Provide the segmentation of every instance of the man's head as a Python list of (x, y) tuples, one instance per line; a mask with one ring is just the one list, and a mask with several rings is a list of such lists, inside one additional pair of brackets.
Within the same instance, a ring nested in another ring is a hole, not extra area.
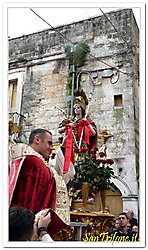
[(32, 237), (33, 233), (34, 223), (35, 217), (33, 213), (29, 210), (22, 207), (11, 207), (9, 210), (9, 241), (30, 241)]
[(138, 227), (139, 226), (135, 225), (132, 227), (132, 231), (136, 233), (140, 232), (139, 231)]
[(120, 213), (118, 217), (119, 225), (120, 228), (124, 228), (128, 226), (127, 225), (129, 221), (128, 217), (126, 212), (121, 212), (123, 213)]
[(117, 220), (116, 219), (114, 227), (117, 229), (118, 227), (119, 229), (119, 221)]
[(43, 156), (45, 160), (49, 160), (49, 157), (52, 151), (52, 133), (49, 131), (44, 129), (38, 128), (40, 129), (36, 129), (32, 131), (29, 137), (29, 145), (37, 152)]
[(127, 226), (127, 227), (131, 229), (131, 225), (128, 221)]
[(134, 215), (134, 214), (133, 210), (128, 210), (127, 214), (129, 219), (132, 219)]

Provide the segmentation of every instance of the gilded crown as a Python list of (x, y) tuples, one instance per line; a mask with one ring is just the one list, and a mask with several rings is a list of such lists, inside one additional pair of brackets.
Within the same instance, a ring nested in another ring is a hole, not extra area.
[(76, 90), (74, 94), (75, 97), (74, 102), (74, 106), (77, 104), (79, 104), (85, 111), (86, 109), (87, 104), (88, 106), (88, 99), (83, 89), (79, 90)]

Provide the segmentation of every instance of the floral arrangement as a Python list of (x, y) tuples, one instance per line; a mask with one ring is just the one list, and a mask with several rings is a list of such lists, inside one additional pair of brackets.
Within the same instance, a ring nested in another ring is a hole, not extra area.
[(76, 173), (75, 177), (71, 183), (70, 184), (71, 189), (73, 189), (73, 198), (78, 199), (76, 198), (81, 198), (81, 191), (83, 182), (88, 182), (89, 188), (89, 193), (93, 195), (98, 192), (104, 189), (110, 189), (114, 192), (116, 188), (113, 182), (111, 182), (111, 178), (113, 177), (114, 179), (114, 171), (112, 167), (111, 166), (114, 162), (111, 158), (107, 158), (106, 151), (106, 144), (102, 151), (98, 152), (98, 147), (94, 146), (89, 153), (86, 147), (78, 148), (75, 149), (75, 153), (78, 154), (77, 160), (75, 163), (75, 167)]

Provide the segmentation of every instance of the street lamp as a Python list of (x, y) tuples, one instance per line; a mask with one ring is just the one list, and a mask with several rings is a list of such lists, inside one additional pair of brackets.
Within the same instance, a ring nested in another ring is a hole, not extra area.
[(77, 76), (77, 79), (76, 90), (78, 90), (79, 86), (78, 87), (79, 82), (79, 78), (82, 73), (84, 74), (88, 74), (89, 77), (93, 85), (94, 85), (94, 83), (91, 75), (90, 72), (87, 71), (87, 70), (83, 70), (79, 72)]

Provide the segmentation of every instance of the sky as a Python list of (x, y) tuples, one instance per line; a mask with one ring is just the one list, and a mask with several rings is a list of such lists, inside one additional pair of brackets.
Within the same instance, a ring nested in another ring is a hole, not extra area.
[[(39, 15), (54, 27), (61, 25), (70, 23), (89, 18), (90, 17), (98, 16), (102, 15), (101, 9), (105, 13), (112, 11), (117, 10), (124, 8), (131, 8), (131, 5), (125, 4), (122, 5), (118, 4), (114, 5), (118, 8), (108, 6), (110, 7), (108, 8), (102, 4), (89, 5), (89, 7), (77, 4), (72, 8), (68, 5), (65, 7), (59, 7), (47, 6), (43, 4), (38, 7), (29, 5), (28, 7), (21, 7), (17, 4), (18, 5), (13, 5), (8, 7), (7, 11), (8, 15), (7, 21), (8, 33), (8, 38), (13, 38), (33, 33), (44, 30), (51, 27), (33, 13), (30, 8), (31, 8)], [(135, 7), (132, 7), (137, 23), (137, 24), (140, 29), (140, 20), (141, 14), (140, 16), (141, 9), (135, 5)]]

